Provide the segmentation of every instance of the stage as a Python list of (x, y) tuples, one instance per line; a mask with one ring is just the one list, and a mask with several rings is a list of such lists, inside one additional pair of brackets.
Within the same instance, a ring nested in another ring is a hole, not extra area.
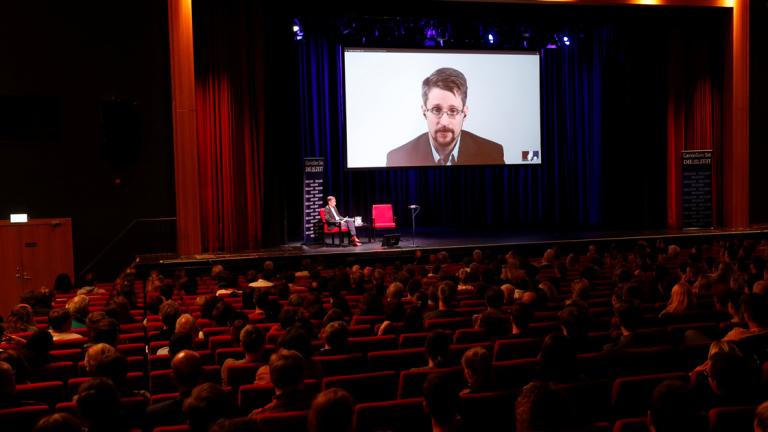
[(511, 250), (519, 251), (533, 257), (540, 257), (549, 246), (558, 245), (562, 251), (586, 253), (589, 243), (605, 248), (615, 244), (626, 246), (641, 240), (653, 242), (661, 238), (666, 245), (676, 244), (682, 247), (690, 247), (719, 238), (750, 238), (759, 240), (767, 236), (768, 226), (757, 226), (747, 229), (695, 229), (677, 230), (556, 232), (552, 231), (527, 231), (499, 233), (480, 232), (464, 233), (440, 229), (418, 229), (415, 237), (401, 229), (399, 245), (392, 247), (383, 247), (381, 235), (376, 241), (367, 242), (367, 236), (360, 247), (346, 245), (334, 246), (319, 244), (307, 245), (297, 242), (260, 250), (237, 253), (204, 254), (181, 257), (167, 254), (145, 255), (138, 256), (137, 267), (140, 272), (156, 269), (169, 269), (184, 268), (188, 270), (204, 272), (216, 263), (237, 271), (260, 268), (265, 260), (272, 260), (278, 267), (282, 264), (296, 266), (305, 258), (323, 262), (326, 267), (347, 264), (353, 261), (367, 264), (401, 262), (411, 262), (416, 249), (428, 254), (446, 250), (455, 260), (470, 255), (473, 250), (478, 249), (495, 253), (505, 253)]

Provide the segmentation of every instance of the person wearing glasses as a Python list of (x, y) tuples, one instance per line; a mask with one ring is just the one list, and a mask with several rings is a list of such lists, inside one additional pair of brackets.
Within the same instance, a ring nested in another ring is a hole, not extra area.
[(444, 67), (436, 70), (422, 82), (423, 115), (427, 122), (428, 130), (407, 143), (390, 151), (387, 155), (386, 165), (390, 167), (409, 166), (459, 165), (504, 164), (504, 150), (502, 145), (462, 129), (464, 121), (469, 113), (466, 103), (468, 86), (464, 74), (453, 68)]

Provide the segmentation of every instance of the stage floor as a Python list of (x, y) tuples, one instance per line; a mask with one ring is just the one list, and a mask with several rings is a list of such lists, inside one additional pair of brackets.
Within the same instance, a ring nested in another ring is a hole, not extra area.
[(454, 230), (419, 229), (414, 237), (408, 232), (402, 230), (399, 246), (383, 248), (380, 237), (377, 242), (366, 242), (367, 238), (362, 238), (363, 244), (358, 247), (347, 246), (307, 245), (297, 242), (260, 250), (235, 253), (204, 254), (181, 257), (165, 254), (139, 256), (139, 265), (151, 267), (185, 267), (210, 266), (216, 263), (239, 263), (248, 267), (252, 262), (268, 260), (293, 261), (305, 258), (320, 257), (329, 262), (342, 261), (350, 257), (381, 259), (408, 256), (418, 249), (428, 253), (445, 250), (459, 254), (468, 254), (475, 249), (502, 251), (516, 249), (524, 249), (541, 256), (547, 247), (557, 244), (566, 249), (574, 249), (585, 253), (587, 244), (594, 243), (605, 245), (618, 242), (623, 243), (641, 240), (654, 241), (662, 238), (666, 244), (674, 243), (684, 247), (693, 246), (704, 239), (735, 236), (741, 238), (768, 238), (768, 225), (739, 230), (725, 229), (654, 230), (640, 231), (588, 231), (576, 232), (530, 231), (498, 233), (481, 232), (473, 233), (458, 233)]

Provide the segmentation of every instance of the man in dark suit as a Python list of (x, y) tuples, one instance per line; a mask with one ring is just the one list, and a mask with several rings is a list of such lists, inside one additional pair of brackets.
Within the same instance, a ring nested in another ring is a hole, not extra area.
[(359, 246), (362, 245), (356, 235), (354, 220), (345, 217), (341, 217), (339, 212), (336, 208), (336, 200), (334, 196), (328, 196), (327, 200), (328, 204), (324, 209), (325, 217), (325, 221), (336, 223), (341, 227), (346, 227), (350, 235), (350, 243), (354, 246)]
[(467, 81), (462, 72), (452, 68), (439, 68), (422, 82), (423, 115), (427, 121), (428, 131), (388, 153), (386, 166), (391, 167), (406, 166), (463, 165), (504, 164), (504, 151), (501, 145), (462, 129), (464, 120), (468, 114), (468, 108), (466, 104), (467, 92)]

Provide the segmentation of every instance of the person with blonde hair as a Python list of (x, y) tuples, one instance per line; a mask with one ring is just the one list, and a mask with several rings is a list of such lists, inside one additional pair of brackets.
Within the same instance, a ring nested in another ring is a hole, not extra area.
[(83, 295), (78, 295), (67, 301), (66, 308), (70, 313), (72, 317), (72, 329), (86, 328), (86, 320), (89, 314), (89, 300), (87, 296)]
[(695, 304), (695, 299), (691, 287), (686, 283), (681, 281), (672, 288), (670, 299), (665, 309), (661, 312), (660, 317), (672, 313), (682, 313), (691, 309)]
[(89, 374), (93, 373), (96, 367), (102, 360), (104, 358), (117, 352), (115, 348), (105, 343), (100, 343), (91, 346), (86, 352), (84, 360), (85, 369)]
[(5, 326), (5, 331), (9, 333), (19, 333), (32, 332), (37, 330), (37, 328), (34, 321), (32, 308), (29, 305), (21, 303), (13, 307), (8, 316)]

